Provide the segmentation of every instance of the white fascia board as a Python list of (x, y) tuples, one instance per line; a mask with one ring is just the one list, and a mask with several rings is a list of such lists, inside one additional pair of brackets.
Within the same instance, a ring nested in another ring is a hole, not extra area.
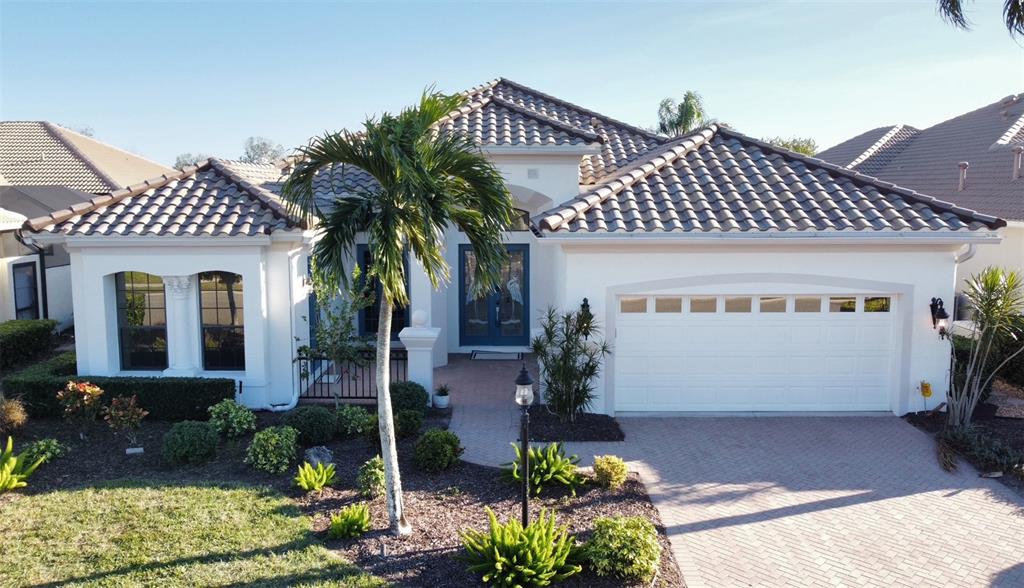
[(313, 231), (276, 231), (268, 235), (244, 236), (194, 236), (95, 235), (73, 236), (51, 233), (25, 234), (28, 240), (42, 245), (63, 244), (69, 247), (85, 248), (90, 247), (127, 247), (136, 246), (175, 247), (188, 246), (219, 247), (264, 246), (276, 242), (308, 242), (312, 239)]
[(601, 234), (585, 233), (544, 233), (543, 241), (593, 245), (654, 243), (661, 244), (719, 243), (724, 244), (746, 245), (752, 243), (765, 244), (820, 243), (864, 244), (955, 244), (974, 243), (997, 244), (1003, 240), (995, 231), (935, 231), (924, 233), (895, 232), (849, 233), (821, 231), (817, 232), (795, 233), (766, 232), (756, 233), (605, 233)]
[(486, 154), (493, 155), (539, 155), (543, 154), (566, 155), (583, 155), (599, 153), (601, 149), (599, 142), (579, 145), (532, 145), (510, 146), (491, 146), (487, 145), (481, 146), (481, 151)]
[(1016, 229), (1024, 229), (1024, 221), (1016, 220), (1006, 220), (1007, 228)]

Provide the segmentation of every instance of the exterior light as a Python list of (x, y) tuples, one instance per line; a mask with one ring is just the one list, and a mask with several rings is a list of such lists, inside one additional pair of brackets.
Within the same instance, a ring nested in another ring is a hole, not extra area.
[(944, 304), (942, 298), (931, 298), (930, 308), (933, 325), (933, 329), (937, 329), (941, 340), (945, 339), (948, 333), (948, 326), (949, 314), (944, 308)]
[(521, 370), (515, 381), (515, 401), (522, 409), (520, 438), (521, 448), (520, 461), (522, 486), (521, 490), (522, 514), (521, 512), (522, 524), (524, 528), (529, 524), (528, 506), (529, 490), (529, 408), (534, 399), (533, 388), (533, 383), (524, 362)]

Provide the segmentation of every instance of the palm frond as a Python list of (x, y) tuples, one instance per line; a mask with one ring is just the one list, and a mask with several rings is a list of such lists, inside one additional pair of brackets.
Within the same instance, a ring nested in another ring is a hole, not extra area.
[(970, 29), (970, 24), (964, 13), (964, 4), (963, 0), (938, 0), (938, 4), (937, 9), (941, 17), (956, 28), (965, 29)]
[(1003, 9), (1003, 15), (1005, 24), (1009, 32), (1013, 35), (1024, 36), (1024, 0), (1006, 0)]

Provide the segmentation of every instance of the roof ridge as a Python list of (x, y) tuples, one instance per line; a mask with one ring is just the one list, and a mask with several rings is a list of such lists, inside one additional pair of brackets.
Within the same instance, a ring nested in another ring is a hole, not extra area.
[(535, 217), (537, 223), (542, 230), (554, 231), (563, 224), (570, 221), (630, 186), (637, 181), (669, 165), (682, 156), (701, 146), (722, 129), (721, 125), (713, 123), (704, 128), (699, 129), (650, 151), (642, 158), (619, 170), (602, 180), (601, 184)]
[(130, 197), (138, 195), (150, 189), (159, 189), (171, 182), (185, 178), (210, 167), (212, 160), (208, 159), (195, 165), (187, 166), (175, 173), (158, 176), (114, 191), (71, 206), (67, 208), (57, 210), (47, 215), (26, 220), (23, 226), (33, 232), (37, 232), (48, 226), (62, 222), (74, 216), (87, 214), (105, 206), (110, 206)]
[(885, 133), (873, 144), (866, 149), (845, 167), (853, 168), (869, 159), (873, 156), (890, 140), (903, 129), (907, 125), (901, 124), (894, 125)]
[(45, 120), (39, 121), (46, 132), (47, 132), (56, 140), (78, 158), (105, 183), (113, 191), (123, 187), (114, 179), (105, 172), (83, 152), (63, 135), (59, 126)]
[[(505, 83), (521, 90), (533, 93), (545, 99), (579, 111), (604, 120), (608, 122), (628, 129), (638, 133), (660, 141), (666, 141), (667, 138), (659, 134), (653, 132), (616, 119), (543, 92), (506, 78), (500, 78), (496, 81), (500, 83)], [(498, 85), (496, 82), (492, 87)]]
[(528, 117), (547, 125), (565, 132), (574, 134), (586, 139), (603, 143), (604, 139), (599, 133), (578, 129), (573, 126), (553, 118), (542, 115), (542, 114), (520, 106), (514, 103), (496, 96), (491, 96), (490, 102)]
[(950, 202), (946, 201), (902, 187), (890, 182), (841, 166), (823, 160), (786, 149), (746, 135), (727, 127), (723, 127), (718, 130), (725, 136), (730, 136), (740, 141), (756, 146), (761, 149), (777, 153), (844, 176), (861, 185), (870, 185), (876, 188), (881, 188), (935, 208), (948, 211), (963, 219), (973, 220), (983, 223), (991, 229), (996, 229), (1006, 226), (1005, 220), (956, 205)]
[(250, 195), (268, 207), (274, 216), (307, 229), (306, 220), (298, 220), (287, 212), (286, 208), (280, 203), (272, 192), (246, 179), (224, 165), (223, 161), (217, 158), (211, 158), (207, 161), (216, 172), (226, 177), (241, 187)]
[(1009, 145), (1017, 134), (1024, 130), (1024, 113), (1022, 113), (1015, 123), (1012, 124), (1007, 130), (990, 148), (990, 150)]
[(459, 117), (481, 109), (493, 100), (493, 96), (489, 97), (474, 100), (468, 100), (463, 105), (451, 111), (434, 123), (433, 127), (438, 127), (451, 121)]
[(175, 169), (172, 167), (132, 152), (115, 145), (108, 143), (55, 123), (51, 123), (56, 127), (61, 134), (67, 133), (71, 133), (83, 138), (91, 142), (99, 144), (105, 148), (113, 150), (137, 159), (140, 159), (154, 165), (167, 169)]

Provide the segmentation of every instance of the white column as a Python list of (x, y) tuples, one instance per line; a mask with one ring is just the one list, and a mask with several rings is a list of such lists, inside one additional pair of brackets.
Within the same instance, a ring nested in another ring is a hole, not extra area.
[(431, 403), (433, 398), (433, 349), (442, 329), (427, 326), (427, 313), (420, 308), (412, 312), (412, 326), (402, 329), (399, 334), (399, 338), (405, 346), (408, 354), (408, 379), (422, 385), (431, 396)]
[(200, 370), (197, 360), (196, 348), (200, 343), (199, 339), (198, 318), (196, 314), (197, 302), (195, 292), (195, 275), (185, 276), (162, 276), (165, 286), (168, 357), (168, 368), (162, 373), (167, 376), (195, 376)]

